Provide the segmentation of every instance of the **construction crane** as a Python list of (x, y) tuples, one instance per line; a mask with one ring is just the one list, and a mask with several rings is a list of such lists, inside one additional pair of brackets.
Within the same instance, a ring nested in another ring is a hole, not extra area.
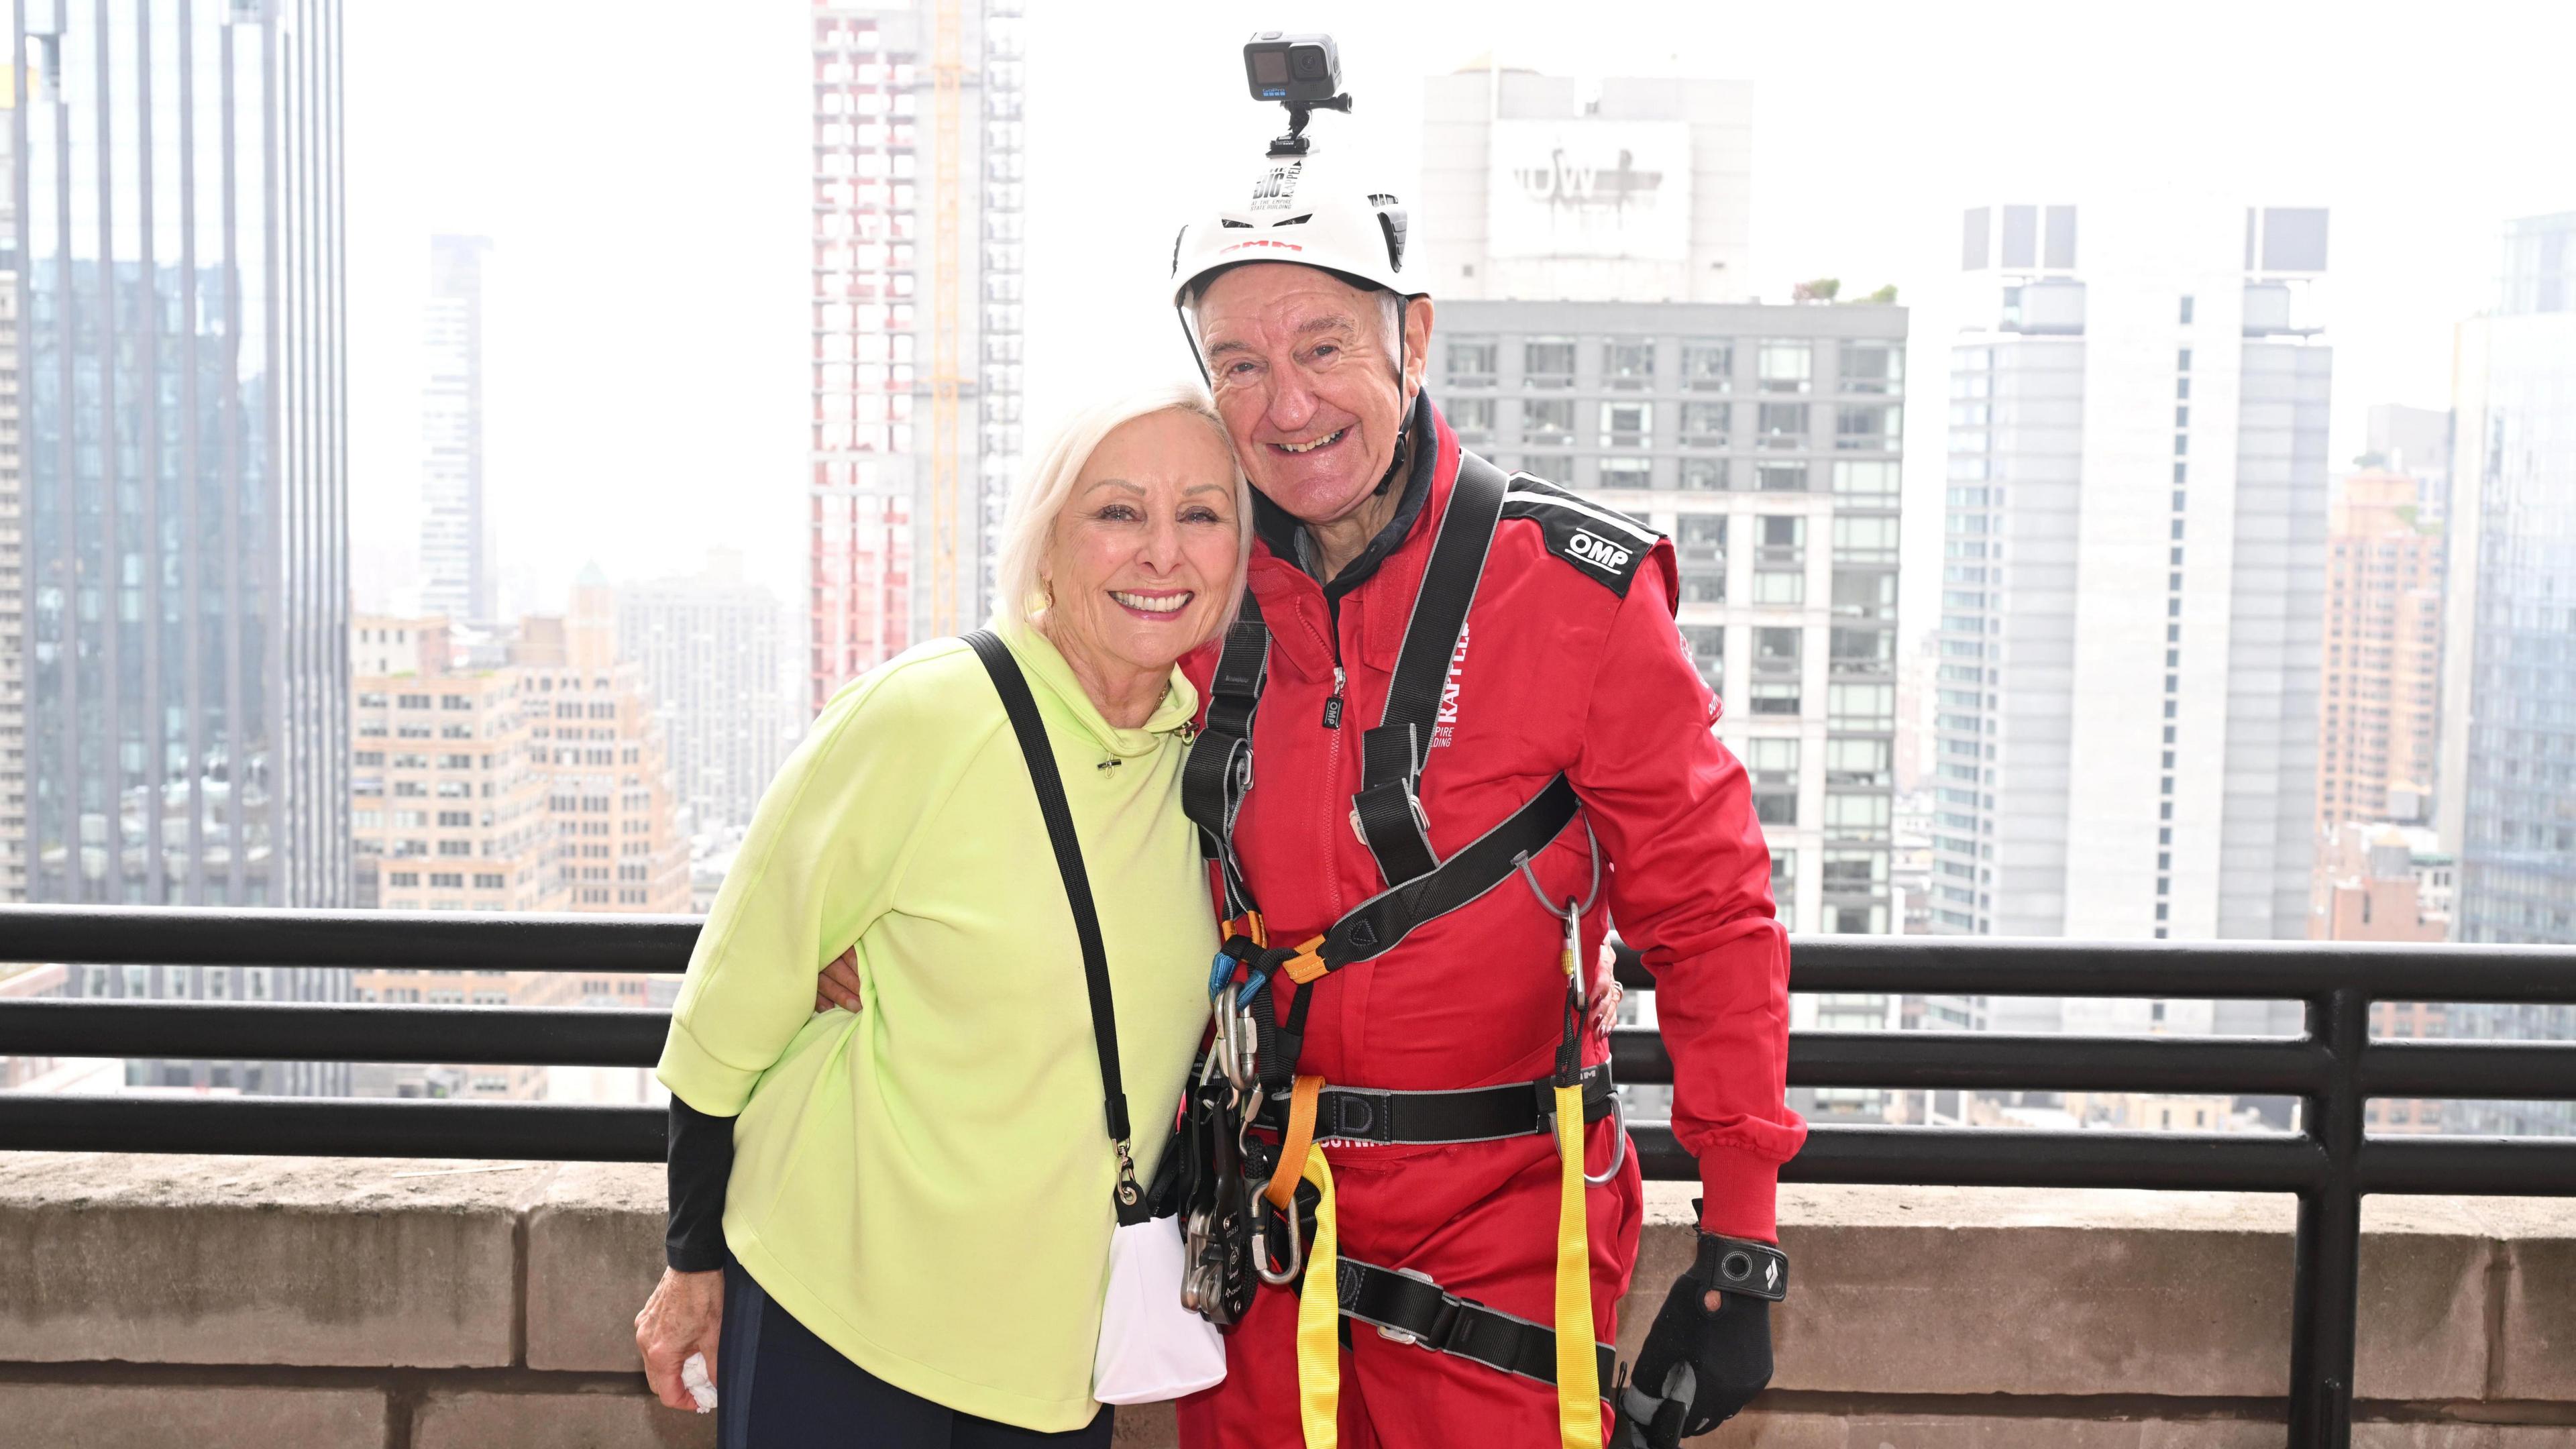
[(935, 638), (959, 632), (960, 477), (959, 392), (960, 169), (962, 89), (962, 0), (936, 0), (934, 62), (935, 190), (932, 296), (933, 332), (931, 383), (931, 496), (932, 554), (929, 635)]

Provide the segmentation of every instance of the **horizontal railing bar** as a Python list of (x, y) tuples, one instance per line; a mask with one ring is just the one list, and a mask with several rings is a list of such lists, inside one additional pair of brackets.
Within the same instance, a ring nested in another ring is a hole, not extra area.
[[(649, 1067), (658, 1061), (669, 1013), (623, 1009), (35, 999), (0, 1002), (0, 1055)], [(1907, 1090), (2010, 1089), (2303, 1094), (2321, 1089), (2326, 1055), (2315, 1042), (2275, 1038), (2119, 1037), (1943, 1032), (1799, 1033), (1790, 1039), (1789, 1079), (1793, 1085)], [(2374, 1096), (2576, 1098), (2576, 1043), (2378, 1042), (2363, 1053), (2364, 1086)], [(1611, 1034), (1617, 1079), (1634, 1084), (1667, 1083), (1672, 1077), (1663, 1044), (1652, 1030), (1626, 1027)]]
[[(504, 1160), (659, 1161), (664, 1152), (663, 1110), (654, 1107), (472, 1101), (30, 1096), (0, 1093), (0, 1150), (423, 1157)], [(2033, 1131), (1828, 1125), (1812, 1128), (1805, 1149), (1782, 1170), (1783, 1181), (1814, 1183), (2299, 1191), (2318, 1183), (2326, 1169), (2322, 1149), (2305, 1137), (2283, 1135)], [(2377, 1138), (2366, 1143), (2356, 1172), (2361, 1191), (2390, 1193), (2576, 1195), (2576, 1139)], [(1652, 1179), (1692, 1180), (1697, 1170), (1664, 1123), (1630, 1124), (1643, 1171)]]
[(676, 973), (684, 970), (702, 919), (694, 916), (548, 913), (405, 912), (72, 906), (0, 906), (0, 961), (219, 966), (237, 965), (376, 970), (490, 970), (575, 971), (601, 974)]
[(0, 1150), (416, 1157), (524, 1160), (661, 1161), (667, 1110), (659, 1107), (448, 1100), (323, 1099), (270, 1097), (34, 1096), (0, 1092)]
[(2367, 1095), (2384, 1097), (2576, 1100), (2576, 1043), (2552, 1042), (2379, 1040), (2366, 1047), (2361, 1056), (2361, 1081)]
[[(2319, 1181), (2327, 1169), (2323, 1149), (2307, 1138), (2285, 1134), (2226, 1134), (1815, 1125), (1800, 1153), (1781, 1169), (1782, 1181), (1808, 1183), (2280, 1191), (2301, 1191)], [(1648, 1178), (1694, 1180), (1697, 1169), (1664, 1123), (1630, 1123), (1633, 1140)]]
[(2356, 1183), (2363, 1193), (2576, 1196), (2576, 1138), (2407, 1136), (2389, 1135), (2366, 1138), (2355, 1168)]
[[(1949, 937), (1816, 935), (1792, 938), (1792, 989), (1872, 994), (2315, 999), (2334, 989), (2357, 989), (2376, 1001), (2576, 1002), (2576, 948), (2280, 941), (2108, 942)], [(578, 971), (602, 974), (675, 973), (683, 970), (702, 921), (686, 916), (335, 911), (79, 906), (0, 907), (0, 960), (185, 965), (252, 965), (362, 969)], [(1653, 985), (1629, 952), (1621, 976), (1636, 987)]]
[[(2337, 989), (2357, 989), (2372, 1000), (2444, 1002), (2576, 1002), (2576, 947), (2280, 941), (2101, 941), (1914, 936), (1803, 935), (1792, 938), (1790, 987), (1793, 991), (1891, 995), (1995, 995), (2316, 1000)], [(1632, 951), (1622, 948), (1620, 979), (1633, 989), (1651, 989), (1655, 982)]]
[(670, 1013), (640, 1009), (31, 999), (0, 1002), (0, 1055), (175, 1058), (197, 1060), (267, 1060), (651, 1067), (659, 1060)]
[[(1906, 1089), (2008, 1089), (2301, 1094), (2322, 1088), (2329, 1061), (2322, 1045), (2298, 1039), (2149, 1036), (2083, 1036), (1954, 1032), (1800, 1032), (1789, 1037), (1788, 1081), (1795, 1086)], [(1672, 1071), (1661, 1040), (1651, 1029), (1627, 1028), (1612, 1033), (1614, 1075), (1624, 1083), (1669, 1083)]]

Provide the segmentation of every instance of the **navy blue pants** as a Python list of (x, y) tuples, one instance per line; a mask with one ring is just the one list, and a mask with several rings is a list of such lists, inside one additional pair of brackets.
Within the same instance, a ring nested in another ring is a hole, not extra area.
[(717, 1369), (719, 1449), (807, 1449), (811, 1446), (847, 1446), (851, 1449), (1021, 1449), (1048, 1444), (1104, 1449), (1111, 1443), (1112, 1410), (1104, 1405), (1087, 1428), (1064, 1433), (1039, 1433), (961, 1413), (890, 1385), (866, 1372), (796, 1321), (728, 1254)]

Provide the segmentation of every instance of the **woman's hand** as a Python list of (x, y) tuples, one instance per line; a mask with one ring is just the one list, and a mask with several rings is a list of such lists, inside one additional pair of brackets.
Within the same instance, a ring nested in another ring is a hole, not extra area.
[(862, 1010), (862, 1000), (855, 968), (855, 945), (845, 951), (825, 968), (818, 980), (815, 1007), (816, 1012), (828, 1011), (836, 1007), (856, 1013)]
[(724, 1294), (722, 1271), (684, 1272), (667, 1269), (635, 1321), (636, 1339), (651, 1389), (664, 1406), (694, 1412), (697, 1403), (682, 1381), (682, 1366), (691, 1353), (703, 1354), (710, 1383), (715, 1383)]

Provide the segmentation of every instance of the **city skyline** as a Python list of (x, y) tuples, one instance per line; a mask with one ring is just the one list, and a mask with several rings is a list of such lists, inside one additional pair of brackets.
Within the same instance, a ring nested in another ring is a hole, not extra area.
[[(803, 577), (800, 380), (805, 311), (805, 6), (749, 6), (723, 28), (634, 26), (577, 74), (546, 63), (602, 38), (546, 14), (514, 17), (507, 54), (471, 56), (504, 80), (432, 147), (403, 109), (408, 76), (352, 101), (352, 126), (406, 180), (399, 197), (353, 180), (353, 255), (402, 258), (399, 307), (375, 300), (365, 265), (355, 266), (354, 437), (361, 553), (390, 536), (380, 484), (417, 466), (412, 369), (370, 362), (416, 350), (416, 248), (441, 229), (493, 233), (494, 504), (519, 611), (560, 605), (578, 566), (595, 556), (618, 579), (686, 572), (708, 544), (742, 548), (752, 577), (788, 591)], [(1781, 300), (1793, 281), (1828, 274), (1863, 292), (1891, 280), (1915, 315), (1915, 373), (1931, 377), (1958, 321), (1927, 295), (1954, 248), (1955, 210), (1983, 194), (2045, 190), (2095, 152), (2163, 174), (2177, 162), (2258, 195), (2294, 189), (2345, 219), (2337, 264), (2339, 353), (2330, 452), (2338, 464), (2363, 450), (2367, 404), (2447, 402), (2450, 327), (2492, 293), (2493, 231), (2506, 217), (2565, 209), (2563, 190), (2474, 140), (2539, 123), (2529, 29), (2556, 19), (2532, 8), (2514, 46), (2480, 45), (2512, 19), (2501, 10), (2404, 42), (2415, 76), (2477, 73), (2479, 82), (2455, 108), (2309, 109), (2275, 94), (2270, 68), (2290, 56), (2324, 74), (2401, 44), (2396, 32), (2362, 22), (2327, 29), (2271, 14), (2243, 18), (2235, 47), (2198, 46), (2214, 8), (2181, 6), (2165, 25), (2125, 38), (2141, 75), (2079, 78), (2069, 40), (2022, 34), (2012, 5), (1935, 18), (1844, 6), (1808, 22), (1741, 7), (1626, 7), (1655, 21), (1656, 48), (1637, 48), (1618, 24), (1557, 37), (1540, 6), (1503, 5), (1463, 29), (1378, 7), (1324, 4), (1312, 22), (1337, 32), (1360, 108), (1353, 133), (1418, 192), (1421, 83), (1497, 49), (1505, 62), (1579, 75), (1688, 73), (1751, 78), (1758, 95), (1784, 97), (1754, 120), (1751, 292)], [(1187, 359), (1157, 297), (1172, 226), (1240, 169), (1274, 121), (1243, 98), (1233, 52), (1258, 15), (1152, 7), (1112, 37), (1042, 5), (1026, 21), (1032, 54), (1028, 180), (1032, 225), (1079, 217), (1066, 243), (1029, 259), (1026, 427), (1040, 431), (1106, 382), (1188, 375)], [(1906, 440), (1908, 619), (1930, 617), (1935, 584), (1941, 429), (1920, 413)], [(385, 5), (353, 18), (352, 64), (379, 48), (464, 56), (477, 27), (471, 3), (431, 13)], [(684, 69), (722, 104), (636, 115), (630, 144), (604, 154), (580, 145), (585, 113), (635, 113), (616, 89)], [(727, 307), (635, 300), (661, 291), (656, 254), (720, 258)], [(692, 198), (658, 219), (654, 248), (604, 246), (598, 218), (627, 214), (636, 195)], [(2160, 66), (2233, 96), (2223, 119), (2191, 106), (2170, 114), (2144, 96)], [(2018, 104), (1947, 80), (1946, 60), (2014, 62), (2029, 91)], [(1092, 87), (1104, 64), (1152, 70), (1156, 87)], [(1843, 99), (1823, 113), (1795, 102), (1797, 90), (1822, 85)], [(1848, 41), (1819, 49), (1799, 37), (1839, 24)], [(2421, 183), (2397, 191), (2386, 178), (2412, 164)], [(604, 423), (650, 418), (649, 440)]]

